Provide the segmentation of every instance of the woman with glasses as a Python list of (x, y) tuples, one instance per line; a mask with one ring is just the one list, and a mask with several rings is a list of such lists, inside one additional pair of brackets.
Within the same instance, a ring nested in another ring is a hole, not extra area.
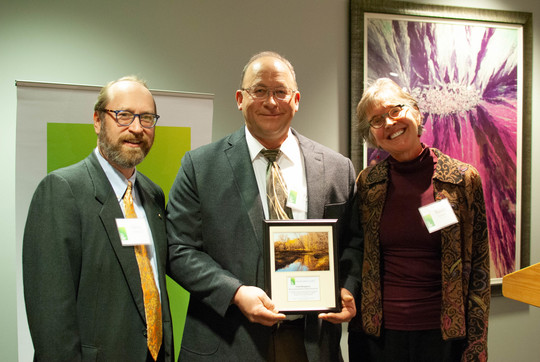
[(357, 178), (359, 212), (364, 238), (364, 251), (361, 296), (356, 297), (360, 312), (349, 325), (349, 354), (352, 361), (485, 361), (487, 357), (487, 330), (490, 296), (489, 249), (483, 192), (480, 177), (476, 169), (422, 143), (422, 114), (415, 99), (390, 79), (382, 78), (366, 89), (357, 107), (358, 128), (361, 136), (371, 147), (379, 148), (389, 153), (388, 158), (363, 170)]

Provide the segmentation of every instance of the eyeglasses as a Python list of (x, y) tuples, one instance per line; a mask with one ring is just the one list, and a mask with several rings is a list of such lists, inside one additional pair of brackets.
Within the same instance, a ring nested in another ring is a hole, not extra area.
[(150, 129), (154, 127), (158, 120), (160, 116), (156, 114), (150, 113), (135, 114), (129, 111), (125, 110), (117, 110), (103, 109), (103, 111), (111, 112), (115, 114), (115, 119), (118, 124), (122, 126), (128, 126), (132, 124), (136, 117), (139, 117), (140, 125), (144, 128)]
[(292, 96), (296, 91), (292, 89), (284, 87), (274, 88), (272, 89), (264, 87), (258, 86), (254, 86), (256, 87), (244, 88), (240, 89), (247, 92), (253, 99), (261, 100), (265, 99), (271, 95), (276, 99), (280, 101), (286, 101), (290, 100)]
[(398, 117), (405, 106), (405, 105), (401, 104), (399, 105), (393, 106), (387, 113), (377, 116), (373, 117), (369, 122), (370, 126), (375, 129), (379, 129), (380, 128), (385, 124), (387, 116), (388, 118), (394, 119)]

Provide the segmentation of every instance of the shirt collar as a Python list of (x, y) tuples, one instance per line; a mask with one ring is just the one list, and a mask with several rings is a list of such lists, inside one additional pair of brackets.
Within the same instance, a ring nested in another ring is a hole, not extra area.
[[(294, 160), (296, 154), (299, 154), (299, 146), (296, 138), (292, 133), (291, 129), (289, 128), (287, 137), (280, 147), (282, 154), (290, 160)], [(246, 140), (248, 147), (252, 163), (257, 157), (265, 157), (260, 155), (260, 151), (266, 148), (250, 133), (246, 125), (245, 130)]]
[[(134, 189), (136, 178), (137, 172), (136, 170), (130, 178), (126, 179), (124, 175), (116, 169), (102, 156), (97, 147), (94, 150), (95, 155), (96, 155), (99, 162), (109, 181), (118, 200), (122, 199), (126, 190), (129, 181), (131, 181)], [(134, 198), (135, 196), (135, 192), (133, 192)]]

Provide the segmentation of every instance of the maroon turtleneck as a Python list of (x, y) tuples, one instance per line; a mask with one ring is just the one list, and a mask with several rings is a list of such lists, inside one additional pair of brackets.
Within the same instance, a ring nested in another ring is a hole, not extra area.
[(432, 178), (437, 158), (426, 146), (421, 154), (412, 161), (399, 162), (391, 157), (388, 158), (390, 166), (389, 173), (390, 180), (380, 228), (380, 241), (382, 264), (382, 284), (384, 327), (388, 329), (399, 330), (423, 330), (440, 328), (441, 294), (441, 243), (440, 232), (429, 234), (417, 208), (434, 202)]

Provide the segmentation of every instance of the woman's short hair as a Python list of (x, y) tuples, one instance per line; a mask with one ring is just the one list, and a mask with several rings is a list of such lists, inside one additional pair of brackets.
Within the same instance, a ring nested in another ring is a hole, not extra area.
[(415, 116), (420, 118), (420, 124), (418, 130), (420, 136), (423, 131), (422, 120), (423, 116), (419, 109), (416, 99), (392, 80), (388, 78), (379, 78), (372, 83), (363, 93), (362, 97), (357, 106), (357, 126), (360, 137), (372, 147), (377, 148), (374, 138), (371, 132), (370, 121), (367, 117), (368, 113), (380, 103), (382, 102), (407, 105), (415, 112)]

